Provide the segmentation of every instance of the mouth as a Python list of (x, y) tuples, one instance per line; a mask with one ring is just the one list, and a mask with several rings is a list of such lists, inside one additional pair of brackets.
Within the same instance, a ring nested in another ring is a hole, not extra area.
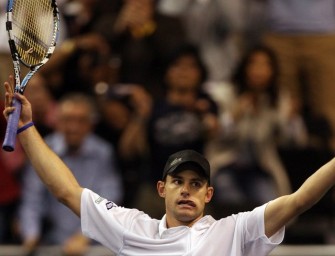
[(176, 203), (180, 206), (185, 207), (192, 207), (192, 208), (196, 207), (195, 203), (193, 201), (189, 200), (181, 200)]

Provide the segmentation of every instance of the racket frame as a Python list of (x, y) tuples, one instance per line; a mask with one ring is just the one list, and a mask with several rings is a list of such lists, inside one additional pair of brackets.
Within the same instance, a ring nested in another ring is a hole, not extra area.
[[(23, 94), (27, 84), (31, 78), (49, 59), (54, 52), (59, 35), (59, 26), (60, 22), (58, 6), (57, 5), (56, 0), (50, 0), (53, 11), (53, 30), (51, 43), (48, 48), (48, 50), (41, 62), (37, 64), (31, 65), (23, 61), (16, 47), (13, 34), (12, 33), (12, 28), (13, 20), (12, 16), (14, 1), (16, 0), (8, 0), (7, 5), (7, 14), (6, 29), (8, 37), (8, 41), (12, 59), (13, 65), (15, 82), (14, 87), (14, 92), (17, 93)], [(6, 129), (5, 136), (2, 147), (4, 150), (9, 152), (14, 151), (15, 147), (17, 129), (21, 112), (21, 102), (14, 97), (13, 97), (11, 105), (15, 108), (13, 112), (9, 115)], [(28, 68), (30, 69), (21, 83), (21, 71), (20, 64), (22, 64)]]

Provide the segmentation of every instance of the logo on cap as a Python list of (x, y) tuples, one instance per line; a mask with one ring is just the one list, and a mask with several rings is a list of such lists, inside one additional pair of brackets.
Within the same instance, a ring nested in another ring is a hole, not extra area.
[(178, 158), (174, 159), (170, 164), (170, 168), (171, 167), (179, 162), (183, 161), (182, 160), (182, 158)]
[(187, 150), (189, 149), (185, 150), (182, 150), (170, 155), (165, 165), (163, 172), (162, 179), (164, 180), (167, 175), (177, 171), (180, 171), (182, 167), (183, 168), (189, 168), (190, 170), (199, 171), (199, 173), (205, 177), (206, 177), (209, 182), (210, 178), (210, 166), (208, 161), (204, 156), (197, 152), (193, 150)]

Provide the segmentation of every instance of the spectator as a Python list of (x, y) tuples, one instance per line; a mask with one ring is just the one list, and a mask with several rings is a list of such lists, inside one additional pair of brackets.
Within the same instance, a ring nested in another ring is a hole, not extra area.
[[(208, 139), (216, 135), (217, 113), (217, 106), (210, 96), (205, 93), (202, 86), (207, 79), (207, 70), (199, 54), (198, 48), (192, 45), (186, 45), (180, 46), (170, 57), (165, 69), (163, 80), (165, 91), (164, 98), (155, 100), (149, 126), (149, 141), (153, 160), (152, 167), (153, 170), (158, 170), (164, 166), (164, 160), (169, 155), (181, 149), (190, 148), (202, 153)], [(153, 181), (157, 179), (159, 174), (154, 172), (151, 177)]]
[[(102, 196), (114, 198), (117, 202), (121, 202), (122, 196), (122, 190), (121, 183), (118, 172), (116, 168), (114, 151), (108, 143), (92, 134), (95, 115), (94, 105), (89, 97), (79, 94), (75, 94), (67, 96), (60, 101), (56, 128), (56, 132), (50, 135), (45, 138), (48, 144), (67, 165), (71, 166), (73, 173), (80, 183), (100, 191)], [(80, 226), (80, 222), (74, 214), (52, 197), (50, 193), (46, 190), (35, 174), (32, 167), (28, 166), (24, 173), (23, 194), (22, 202), (20, 208), (20, 217), (21, 231), (24, 247), (29, 251), (33, 251), (38, 244), (57, 244), (62, 246), (65, 255), (82, 255), (85, 251), (90, 243), (81, 233)], [(43, 223), (49, 224), (45, 230), (43, 228)], [(54, 171), (58, 171), (56, 165)]]
[(209, 80), (217, 82), (224, 80), (229, 80), (244, 51), (254, 45), (262, 31), (264, 12), (264, 5), (263, 1), (253, 0), (237, 0), (233, 1), (221, 0), (160, 0), (158, 5), (159, 11), (167, 15), (180, 18), (185, 26), (186, 36), (190, 41), (198, 46), (209, 71)]
[(110, 8), (103, 8), (103, 1), (97, 0), (90, 0), (80, 1), (76, 0), (74, 1), (66, 1), (60, 8), (64, 18), (67, 31), (66, 40), (60, 42), (48, 64), (43, 67), (40, 72), (47, 78), (49, 86), (53, 95), (57, 99), (70, 92), (81, 92), (93, 95), (95, 92), (95, 86), (100, 82), (113, 82), (111, 76), (115, 67), (111, 60), (111, 50), (104, 36), (103, 32), (105, 29), (100, 22), (105, 15), (109, 15)]
[(106, 32), (106, 36), (109, 40), (114, 54), (119, 57), (121, 61), (120, 74), (120, 83), (133, 83), (143, 85), (150, 93), (159, 94), (161, 89), (157, 87), (157, 80), (162, 71), (162, 64), (166, 57), (177, 47), (186, 40), (183, 26), (179, 19), (160, 14), (156, 8), (157, 1), (153, 0), (122, 0), (117, 15), (105, 18), (105, 25), (112, 28)]
[(228, 106), (226, 110), (221, 111), (221, 128), (220, 139), (213, 141), (207, 152), (214, 168), (217, 172), (213, 179), (213, 184), (219, 192), (217, 196), (218, 202), (236, 204), (242, 206), (250, 201), (253, 205), (271, 200), (277, 196), (288, 194), (291, 190), (288, 175), (277, 152), (276, 135), (278, 129), (277, 110), (277, 93), (276, 82), (278, 71), (274, 54), (267, 47), (259, 46), (251, 50), (241, 61), (233, 78), (233, 91), (236, 98), (231, 102), (232, 106)]
[[(136, 207), (148, 211), (154, 216), (158, 216), (165, 210), (160, 199), (156, 196), (152, 188), (155, 181), (160, 175), (159, 170), (164, 167), (165, 160), (171, 153), (188, 148), (203, 152), (206, 144), (210, 137), (215, 136), (217, 127), (217, 107), (213, 100), (203, 91), (202, 86), (207, 77), (207, 72), (196, 47), (187, 44), (180, 47), (171, 55), (169, 60), (166, 64), (163, 80), (164, 96), (161, 98), (154, 98), (153, 105), (148, 115), (139, 113), (143, 120), (149, 120), (141, 124), (147, 127), (146, 134), (148, 145), (150, 152), (150, 170), (146, 176), (146, 180), (141, 189), (141, 193), (138, 198)], [(149, 193), (153, 199), (149, 203), (146, 199)], [(133, 137), (140, 136), (144, 136), (133, 133)], [(127, 139), (131, 141), (131, 137)]]
[(143, 174), (145, 169), (147, 169), (148, 152), (146, 132), (146, 125), (143, 125), (149, 117), (151, 112), (151, 97), (142, 86), (131, 84), (119, 84), (111, 87), (105, 98), (101, 98), (101, 121), (97, 124), (96, 133), (107, 140), (115, 146), (118, 164), (122, 173), (124, 192), (124, 198), (123, 202), (125, 207), (134, 207), (136, 200), (138, 189), (143, 181)]

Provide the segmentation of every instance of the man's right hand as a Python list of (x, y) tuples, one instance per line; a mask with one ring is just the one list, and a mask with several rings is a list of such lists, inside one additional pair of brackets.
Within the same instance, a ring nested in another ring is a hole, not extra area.
[(9, 114), (13, 112), (14, 108), (11, 106), (13, 97), (15, 97), (21, 102), (22, 106), (20, 118), (19, 123), (19, 127), (20, 127), (32, 121), (32, 111), (30, 102), (27, 99), (24, 95), (18, 93), (14, 93), (13, 89), (14, 87), (14, 78), (11, 74), (9, 77), (9, 81), (4, 82), (5, 90), (5, 108), (3, 112), (4, 117), (5, 117), (7, 121), (8, 119)]

